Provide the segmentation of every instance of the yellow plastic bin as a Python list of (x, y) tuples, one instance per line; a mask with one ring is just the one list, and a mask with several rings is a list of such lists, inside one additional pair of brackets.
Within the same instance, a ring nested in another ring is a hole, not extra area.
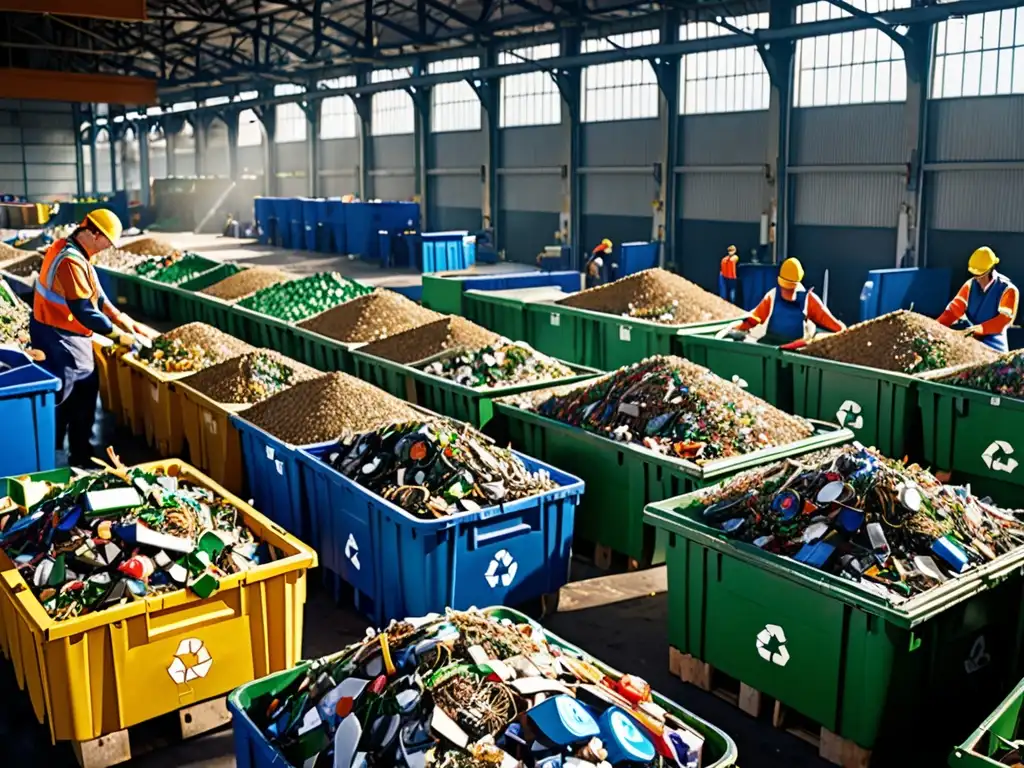
[[(315, 552), (201, 473), (181, 461), (171, 460), (142, 465), (149, 469), (178, 467), (182, 478), (211, 489), (237, 507), (253, 533), (281, 553), (282, 558), (221, 580), (221, 589), (205, 600), (186, 590), (136, 600), (125, 605), (59, 622), (50, 618), (6, 554), (0, 551), (0, 647), (12, 662), (19, 687), (27, 691), (39, 723), (49, 723), (52, 741), (86, 742), (227, 693), (242, 684), (295, 665), (301, 658), (307, 571), (318, 563)], [(167, 669), (184, 648), (198, 648), (197, 642), (208, 651), (213, 661), (209, 673), (183, 684), (175, 683)], [(34, 476), (65, 482), (70, 475), (66, 468)], [(17, 496), (18, 480), (7, 478), (7, 493)]]
[(121, 425), (125, 424), (124, 413), (121, 407), (121, 397), (118, 372), (118, 359), (127, 351), (122, 347), (103, 345), (94, 342), (93, 346), (95, 367), (99, 381), (99, 390), (101, 402), (103, 409), (113, 414), (117, 423)]
[[(150, 368), (139, 361), (135, 354), (129, 352), (120, 359), (129, 372), (132, 393), (131, 422), (134, 433), (144, 435), (148, 444), (157, 450), (160, 455), (168, 458), (180, 456), (185, 440), (183, 425), (181, 397), (170, 390), (170, 383), (187, 377), (194, 372), (166, 373)], [(141, 433), (137, 428), (141, 420)]]
[(213, 480), (233, 493), (241, 495), (244, 491), (244, 470), (240, 434), (231, 421), (230, 416), (245, 411), (252, 404), (231, 404), (217, 402), (189, 386), (187, 380), (171, 382), (169, 386), (173, 398), (176, 394), (182, 411), (182, 423), (185, 439), (189, 446), (189, 454), (191, 463), (209, 475)]
[(118, 421), (128, 428), (134, 436), (141, 437), (146, 433), (140, 405), (137, 409), (134, 381), (138, 376), (133, 368), (129, 366), (125, 359), (128, 355), (122, 355), (116, 359), (116, 376), (118, 383), (119, 402), (117, 404)]

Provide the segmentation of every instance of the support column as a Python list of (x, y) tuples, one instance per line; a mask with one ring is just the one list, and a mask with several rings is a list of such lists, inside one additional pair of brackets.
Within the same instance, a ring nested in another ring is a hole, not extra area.
[(144, 207), (150, 206), (151, 190), (149, 147), (149, 127), (146, 121), (134, 124), (138, 136), (139, 150), (140, 201)]
[(81, 110), (78, 104), (72, 104), (72, 117), (74, 128), (75, 154), (76, 160), (76, 194), (79, 196), (85, 196), (84, 152), (84, 145), (81, 127), (83, 121)]
[(199, 177), (205, 174), (209, 119), (205, 116), (193, 117), (194, 139), (194, 165), (195, 175)]
[(240, 177), (239, 150), (238, 144), (239, 138), (239, 113), (236, 111), (225, 113), (225, 120), (227, 127), (229, 178), (233, 181), (238, 181)]
[[(482, 228), (491, 230), (491, 238), (496, 250), (500, 250), (505, 246), (501, 241), (499, 182), (497, 172), (502, 163), (502, 133), (500, 127), (500, 78), (491, 78), (476, 85), (485, 118), (486, 164), (483, 169), (482, 188)], [(491, 68), (498, 64), (497, 50), (491, 45), (484, 53), (484, 68)]]
[[(414, 162), (415, 193), (420, 205), (420, 231), (429, 231), (430, 223), (430, 214), (429, 171), (434, 165), (434, 158), (431, 122), (431, 91), (430, 87), (414, 86), (409, 89), (415, 108), (415, 139)], [(422, 62), (414, 68), (414, 75), (424, 74), (427, 70)]]
[[(794, 192), (788, 169), (791, 153), (791, 132), (793, 72), (793, 64), (795, 45), (794, 41), (774, 41), (769, 48), (759, 45), (759, 51), (765, 63), (772, 85), (769, 120), (773, 131), (777, 131), (774, 143), (777, 149), (771, 163), (775, 187), (776, 220), (774, 256), (777, 263), (788, 257), (789, 237), (793, 219), (792, 211)], [(770, 24), (772, 28), (790, 26), (795, 23), (795, 10), (788, 0), (770, 0)]]
[[(272, 105), (256, 107), (254, 111), (264, 127), (265, 137), (265, 187), (268, 196), (276, 196), (278, 192), (279, 182), (277, 175), (278, 164), (277, 159), (276, 130), (276, 108)], [(266, 96), (272, 95), (272, 94), (262, 94)]]
[(904, 47), (908, 83), (904, 122), (908, 152), (907, 184), (904, 194), (904, 203), (908, 209), (908, 255), (903, 266), (927, 266), (927, 239), (926, 234), (928, 207), (928, 177), (924, 169), (928, 151), (927, 142), (930, 104), (928, 91), (932, 73), (934, 30), (933, 24), (910, 25), (905, 36), (907, 42)]
[(98, 166), (96, 148), (96, 133), (97, 133), (94, 119), (89, 129), (89, 146), (91, 162), (91, 191), (93, 195), (97, 194), (99, 190), (98, 181)]
[[(678, 217), (676, 194), (678, 183), (675, 172), (678, 160), (680, 122), (679, 93), (680, 56), (672, 56), (650, 62), (654, 69), (659, 87), (659, 100), (660, 130), (662, 142), (660, 169), (656, 168), (656, 182), (659, 188), (657, 207), (654, 213), (653, 238), (661, 242), (659, 264), (663, 268), (666, 264), (676, 265), (676, 224)], [(664, 16), (660, 35), (661, 43), (669, 43), (678, 41), (680, 18), (677, 11), (667, 11)]]
[(307, 168), (308, 180), (307, 187), (309, 195), (314, 198), (321, 197), (320, 168), (320, 161), (321, 149), (320, 142), (321, 106), (323, 102), (319, 101), (309, 102), (304, 105), (304, 110), (307, 120)]
[(172, 178), (176, 176), (176, 154), (175, 150), (177, 139), (177, 134), (170, 131), (170, 124), (165, 120), (162, 125), (165, 138), (166, 164), (168, 178)]
[[(583, 262), (581, 250), (582, 209), (584, 204), (583, 178), (579, 171), (583, 164), (584, 142), (581, 120), (581, 91), (582, 69), (574, 69), (570, 71), (560, 71), (555, 77), (565, 105), (568, 122), (563, 121), (568, 147), (568, 160), (564, 172), (565, 193), (563, 197), (563, 213), (568, 214), (569, 227), (568, 244), (571, 248), (574, 268), (581, 269)], [(561, 56), (578, 56), (580, 49), (580, 35), (577, 28), (568, 28), (561, 32)]]
[[(359, 144), (359, 154), (358, 193), (361, 200), (365, 201), (371, 198), (373, 190), (371, 172), (374, 163), (373, 154), (371, 96), (363, 94), (356, 94), (353, 99), (359, 120), (358, 140)], [(361, 70), (357, 75), (357, 85), (365, 85), (369, 83), (369, 75), (368, 70)]]
[(115, 136), (114, 126), (111, 122), (107, 127), (109, 139), (111, 170), (112, 192), (115, 195), (117, 191), (117, 140)]

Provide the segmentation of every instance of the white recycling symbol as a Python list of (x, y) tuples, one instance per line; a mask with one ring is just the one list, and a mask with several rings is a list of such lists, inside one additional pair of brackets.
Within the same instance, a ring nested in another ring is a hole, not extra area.
[(1011, 473), (1017, 468), (1018, 462), (1013, 458), (997, 458), (997, 454), (1003, 454), (1008, 457), (1015, 452), (1012, 445), (1007, 442), (1000, 440), (996, 440), (988, 446), (981, 456), (987, 467), (995, 471)]
[(969, 675), (973, 674), (984, 668), (990, 664), (992, 660), (986, 649), (986, 643), (984, 635), (980, 635), (975, 641), (967, 658), (964, 663), (965, 672)]
[(862, 428), (864, 424), (861, 405), (854, 400), (845, 400), (837, 412), (836, 416), (840, 425), (854, 430)]
[(345, 556), (355, 568), (356, 570), (360, 570), (359, 552), (359, 548), (353, 534), (350, 533), (344, 549)]
[(167, 670), (168, 674), (176, 684), (183, 684), (206, 676), (212, 666), (213, 660), (211, 655), (201, 640), (197, 638), (186, 638), (180, 642), (173, 659)]
[(518, 565), (507, 550), (502, 549), (496, 553), (491, 561), (485, 574), (485, 578), (488, 584), (492, 589), (497, 587), (499, 583), (504, 587), (510, 586), (514, 579), (518, 569)]
[[(790, 655), (786, 646), (786, 639), (784, 631), (780, 625), (769, 624), (757, 635), (756, 644), (756, 649), (761, 658), (781, 667), (785, 667), (790, 659)], [(773, 653), (769, 645), (774, 638), (776, 649)]]

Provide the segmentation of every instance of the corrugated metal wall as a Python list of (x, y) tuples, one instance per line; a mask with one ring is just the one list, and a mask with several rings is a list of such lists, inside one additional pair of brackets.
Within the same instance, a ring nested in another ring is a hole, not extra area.
[(372, 138), (373, 148), (374, 167), (371, 171), (372, 182), (370, 196), (375, 199), (388, 200), (410, 200), (415, 194), (415, 138), (411, 134), (401, 136), (381, 136)]
[(277, 194), (286, 197), (299, 197), (308, 196), (311, 191), (311, 187), (307, 172), (308, 164), (308, 146), (306, 141), (275, 144), (275, 149), (277, 153)]
[(182, 131), (167, 138), (174, 156), (173, 165), (173, 176), (187, 178), (196, 175), (195, 154), (195, 138)]
[[(60, 199), (77, 194), (77, 171), (72, 107), (68, 104), (28, 101), (0, 101), (0, 194), (26, 195), (38, 199)], [(109, 162), (106, 186), (110, 185)]]
[(266, 172), (266, 151), (265, 143), (257, 146), (238, 147), (238, 161), (241, 175), (250, 176), (264, 176)]
[(228, 133), (227, 126), (223, 121), (218, 119), (211, 122), (207, 129), (206, 150), (204, 156), (204, 174), (209, 176), (230, 177), (230, 167), (228, 145)]
[(502, 166), (499, 170), (499, 216), (502, 242), (509, 260), (532, 263), (543, 247), (554, 243), (567, 184), (561, 175), (561, 168), (568, 163), (569, 151), (566, 133), (562, 126), (532, 127), (502, 129), (503, 151)]
[(433, 155), (433, 168), (448, 173), (432, 174), (428, 177), (428, 228), (435, 231), (479, 229), (482, 224), (482, 204), (484, 187), (480, 169), (487, 162), (485, 133), (481, 130), (467, 132), (437, 133), (431, 136)]
[(349, 194), (357, 194), (359, 190), (359, 140), (355, 138), (327, 140), (321, 142), (320, 165), (320, 191), (323, 196), (343, 196)]

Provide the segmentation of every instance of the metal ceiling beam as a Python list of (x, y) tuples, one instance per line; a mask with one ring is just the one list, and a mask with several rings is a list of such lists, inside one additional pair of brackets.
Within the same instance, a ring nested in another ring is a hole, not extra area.
[(8, 11), (37, 14), (51, 14), (91, 18), (100, 18), (124, 21), (145, 21), (147, 17), (146, 0), (0, 0), (0, 11)]
[(153, 79), (96, 74), (84, 74), (26, 69), (6, 68), (0, 71), (0, 98), (11, 99), (30, 99), (78, 103), (87, 100), (91, 102), (132, 105), (148, 105), (157, 103), (157, 81)]

